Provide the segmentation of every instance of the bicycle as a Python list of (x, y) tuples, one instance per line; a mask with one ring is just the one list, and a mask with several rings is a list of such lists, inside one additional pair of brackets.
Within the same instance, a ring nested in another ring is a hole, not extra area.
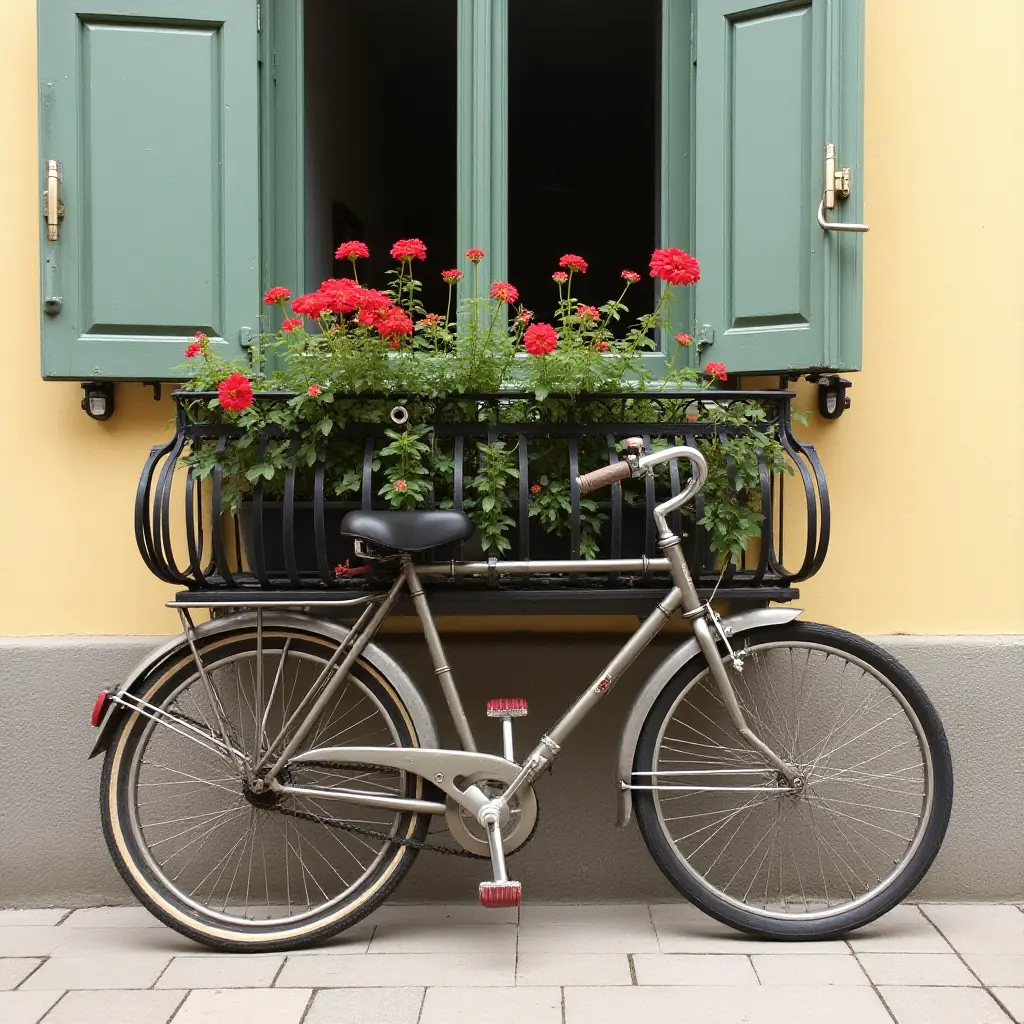
[[(106, 750), (101, 786), (102, 827), (115, 864), (132, 891), (162, 922), (201, 943), (229, 951), (283, 951), (317, 943), (355, 924), (390, 897), (427, 841), (431, 818), (443, 817), (459, 855), (490, 859), (492, 878), (478, 887), (484, 907), (519, 906), (522, 886), (509, 878), (506, 860), (532, 836), (537, 820), (536, 781), (550, 768), (571, 734), (669, 620), (678, 614), (689, 621), (693, 635), (667, 657), (638, 693), (623, 729), (619, 758), (619, 825), (634, 812), (655, 863), (682, 895), (716, 920), (763, 938), (798, 940), (830, 938), (867, 924), (897, 905), (923, 877), (937, 853), (949, 821), (953, 782), (948, 745), (938, 714), (912, 675), (881, 648), (851, 633), (797, 620), (799, 609), (763, 607), (723, 618), (697, 595), (680, 543), (666, 518), (696, 496), (706, 480), (707, 464), (697, 449), (678, 445), (650, 455), (633, 438), (622, 460), (577, 478), (583, 494), (675, 459), (691, 463), (687, 487), (654, 509), (661, 559), (548, 562), (416, 562), (419, 556), (468, 539), (475, 529), (468, 516), (456, 511), (351, 511), (342, 525), (362, 558), (395, 574), (388, 588), (333, 600), (260, 594), (244, 609), (195, 626), (190, 611), (217, 603), (199, 593), (175, 600), (184, 633), (159, 649), (115, 692), (99, 694), (92, 723), (103, 726), (92, 756)], [(478, 751), (420, 577), (596, 571), (624, 572), (667, 571), (673, 586), (604, 669), (521, 762), (514, 758), (513, 721), (528, 710), (517, 698), (490, 701), (487, 714), (502, 721), (502, 755)], [(462, 748), (440, 749), (433, 717), (414, 682), (372, 640), (404, 591), (411, 598)], [(303, 607), (365, 606), (351, 628), (301, 613)]]

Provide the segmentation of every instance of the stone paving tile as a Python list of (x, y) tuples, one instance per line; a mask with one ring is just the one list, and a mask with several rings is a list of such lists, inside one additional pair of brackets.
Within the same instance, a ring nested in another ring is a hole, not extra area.
[(51, 952), (55, 957), (86, 955), (105, 957), (131, 953), (163, 953), (169, 958), (175, 955), (199, 954), (212, 951), (169, 928), (131, 927), (67, 928), (62, 926), (54, 930), (59, 939)]
[(794, 955), (780, 953), (771, 955), (756, 954), (751, 957), (757, 975), (762, 985), (869, 985), (869, 980), (853, 956), (824, 954)]
[(187, 995), (184, 991), (155, 991), (137, 990), (118, 992), (83, 991), (67, 992), (46, 1016), (44, 1024), (165, 1024)]
[(565, 988), (565, 1024), (620, 1024), (624, 1021), (646, 1018), (667, 1021), (685, 1020), (686, 1024), (821, 1024), (893, 1024), (891, 1019), (878, 997), (870, 987), (786, 986), (694, 986), (681, 991), (678, 987), (639, 986), (628, 988)]
[(1008, 1024), (1010, 1019), (987, 992), (980, 988), (923, 987), (901, 986), (879, 988), (880, 992), (898, 1024)]
[(977, 953), (1024, 954), (1024, 916), (1015, 907), (1008, 905), (957, 904), (953, 905), (925, 904), (920, 908), (957, 951), (964, 954)]
[(390, 902), (371, 914), (366, 920), (371, 924), (377, 926), (385, 924), (406, 923), (414, 924), (446, 922), (464, 924), (490, 925), (495, 924), (519, 924), (519, 908), (486, 909), (478, 904), (403, 904)]
[(633, 959), (638, 984), (659, 986), (674, 985), (758, 985), (758, 978), (747, 956), (732, 954), (636, 954)]
[(964, 954), (964, 959), (985, 986), (1024, 987), (1024, 954)]
[(123, 954), (118, 956), (102, 957), (88, 955), (50, 958), (22, 984), (21, 990), (147, 989), (155, 982), (169, 962), (170, 957), (153, 954)]
[(944, 953), (951, 953), (952, 949), (935, 928), (924, 916), (916, 906), (901, 904), (877, 920), (848, 935), (849, 942), (855, 952)]
[(516, 952), (517, 929), (515, 924), (469, 924), (444, 919), (437, 921), (380, 923), (374, 931), (367, 951), (372, 954), (449, 952), (456, 953), (485, 953)]
[(635, 953), (658, 952), (658, 940), (646, 906), (637, 904), (607, 905), (524, 906), (520, 908), (519, 951), (534, 953), (574, 952), (585, 953)]
[(0, 990), (11, 990), (15, 988), (42, 962), (40, 958), (0, 958)]
[(50, 955), (54, 949), (65, 936), (65, 932), (55, 926), (11, 926), (9, 927), (0, 927), (0, 957), (25, 957)]
[(63, 927), (87, 927), (91, 928), (108, 927), (148, 927), (167, 928), (164, 924), (142, 906), (121, 906), (119, 907), (99, 907), (76, 910), (63, 922)]
[(690, 904), (655, 904), (650, 907), (660, 949), (664, 953), (721, 953), (744, 954), (753, 953), (776, 954), (819, 954), (850, 955), (850, 950), (842, 940), (789, 943), (753, 938), (714, 920)]
[(447, 985), (452, 986), (513, 986), (515, 982), (515, 954), (483, 954), (479, 955), (438, 953), (434, 954), (368, 954), (357, 957), (340, 957), (329, 954), (315, 956), (289, 957), (275, 984), (275, 988), (294, 987), (330, 988), (335, 987), (388, 987), (399, 983), (405, 986)]
[(69, 912), (69, 908), (48, 909), (0, 909), (0, 926), (4, 927), (17, 926), (48, 926), (57, 925)]
[(61, 992), (18, 992), (0, 992), (0, 1020), (5, 1024), (37, 1024), (46, 1012), (61, 996)]
[(398, 987), (392, 988), (339, 989), (319, 991), (316, 995), (302, 1024), (417, 1024), (425, 990), (420, 987)]
[(223, 954), (217, 957), (175, 957), (156, 983), (156, 989), (254, 988), (271, 986), (276, 975), (284, 960), (284, 956), (254, 956), (246, 954)]
[(202, 990), (191, 992), (174, 1018), (174, 1024), (225, 1024), (236, 1021), (246, 1024), (299, 1024), (312, 994), (309, 989), (282, 990), (270, 989), (233, 989), (229, 990)]
[(1000, 987), (992, 990), (995, 996), (1009, 1012), (1014, 1021), (1018, 1024), (1024, 1024), (1024, 988), (1008, 988)]
[(956, 954), (860, 953), (858, 957), (862, 966), (873, 983), (882, 986), (937, 986), (972, 987), (980, 984)]
[(426, 993), (419, 1024), (479, 1024), (483, 1020), (489, 1024), (562, 1024), (561, 990), (555, 987), (526, 987), (511, 989), (447, 988), (429, 988)]
[(519, 953), (516, 967), (516, 986), (632, 985), (627, 956), (623, 954), (550, 953)]

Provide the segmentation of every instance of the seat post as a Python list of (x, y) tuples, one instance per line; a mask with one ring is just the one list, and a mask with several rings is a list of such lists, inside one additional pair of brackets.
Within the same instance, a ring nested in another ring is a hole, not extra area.
[(437, 630), (424, 592), (411, 558), (407, 555), (402, 555), (403, 573), (417, 614), (420, 620), (423, 634), (435, 668), (435, 674), (438, 678), (455, 725), (463, 749), (467, 751), (477, 751), (476, 745)]

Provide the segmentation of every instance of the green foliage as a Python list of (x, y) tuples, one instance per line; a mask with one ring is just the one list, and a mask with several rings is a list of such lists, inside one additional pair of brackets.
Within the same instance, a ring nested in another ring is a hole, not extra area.
[(466, 502), (467, 510), (472, 514), (480, 535), (483, 549), (487, 553), (503, 553), (511, 547), (506, 531), (515, 525), (514, 520), (506, 514), (515, 493), (514, 481), (518, 480), (519, 472), (515, 464), (515, 453), (509, 450), (504, 442), (499, 441), (488, 444), (478, 444), (479, 470), (470, 483), (473, 496)]

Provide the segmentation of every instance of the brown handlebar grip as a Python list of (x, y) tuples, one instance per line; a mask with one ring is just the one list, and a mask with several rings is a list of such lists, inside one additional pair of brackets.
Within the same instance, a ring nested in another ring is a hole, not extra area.
[(609, 485), (616, 481), (627, 479), (631, 476), (630, 464), (624, 460), (619, 462), (605, 466), (577, 477), (577, 482), (581, 496), (584, 496)]

